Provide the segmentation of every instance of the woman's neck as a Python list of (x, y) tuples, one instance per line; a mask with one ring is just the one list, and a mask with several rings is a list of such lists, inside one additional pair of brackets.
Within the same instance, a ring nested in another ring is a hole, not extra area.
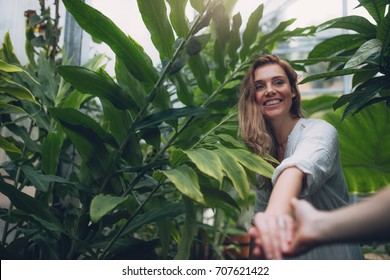
[(288, 137), (297, 122), (298, 122), (299, 118), (293, 118), (290, 115), (286, 118), (274, 120), (271, 121), (271, 125), (272, 127), (275, 139), (276, 140), (278, 145), (286, 145)]

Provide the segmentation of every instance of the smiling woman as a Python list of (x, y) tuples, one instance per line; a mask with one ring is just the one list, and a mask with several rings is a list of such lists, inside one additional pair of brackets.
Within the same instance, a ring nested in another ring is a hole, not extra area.
[[(260, 212), (254, 215), (254, 227), (249, 230), (257, 246), (254, 251), (254, 255), (262, 255), (269, 259), (282, 259), (282, 251), (286, 249), (292, 237), (292, 222), (290, 202), (292, 197), (298, 197), (306, 199), (320, 209), (327, 210), (335, 209), (348, 204), (348, 196), (347, 187), (340, 165), (338, 137), (335, 128), (323, 120), (305, 119), (301, 111), (300, 94), (297, 84), (297, 75), (289, 64), (275, 55), (266, 55), (257, 59), (248, 70), (243, 82), (239, 104), (239, 113), (240, 129), (245, 142), (252, 148), (254, 152), (261, 155), (270, 154), (278, 159), (281, 163), (276, 168), (271, 181), (260, 176), (256, 196), (255, 212)], [(356, 244), (337, 244), (314, 249), (298, 257), (302, 259), (362, 259), (360, 247)]]

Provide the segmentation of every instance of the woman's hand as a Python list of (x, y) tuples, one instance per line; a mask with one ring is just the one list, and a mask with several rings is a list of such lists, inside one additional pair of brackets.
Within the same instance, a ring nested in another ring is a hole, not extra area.
[(252, 253), (256, 257), (263, 255), (267, 259), (282, 259), (283, 252), (288, 252), (290, 247), (293, 236), (294, 222), (290, 215), (284, 214), (273, 214), (265, 212), (260, 214), (260, 212), (255, 214), (254, 219), (254, 227), (250, 228), (248, 232), (254, 240), (255, 247)]
[(321, 221), (322, 216), (324, 215), (323, 212), (317, 210), (308, 202), (304, 200), (299, 200), (296, 198), (291, 198), (291, 204), (292, 208), (295, 219), (295, 223), (293, 237), (292, 241), (289, 245), (287, 250), (283, 250), (283, 253), (287, 255), (297, 255), (306, 251), (319, 242), (315, 240), (319, 238), (319, 233), (323, 223)]

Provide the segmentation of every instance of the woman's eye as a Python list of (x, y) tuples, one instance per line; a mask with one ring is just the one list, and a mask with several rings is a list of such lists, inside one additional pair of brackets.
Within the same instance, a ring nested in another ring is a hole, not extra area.
[(255, 87), (256, 90), (261, 90), (265, 87), (264, 86), (260, 84), (256, 84)]
[(284, 84), (284, 81), (280, 80), (276, 80), (274, 84), (279, 86)]

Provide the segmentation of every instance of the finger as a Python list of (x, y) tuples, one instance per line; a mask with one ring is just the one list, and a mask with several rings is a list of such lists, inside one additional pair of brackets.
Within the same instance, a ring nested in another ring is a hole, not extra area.
[(284, 253), (288, 251), (291, 244), (293, 240), (294, 228), (294, 221), (291, 216), (288, 215), (284, 215), (283, 217), (285, 225), (283, 230), (281, 230), (281, 244), (282, 252)]
[(271, 259), (281, 259), (281, 252), (280, 235), (279, 226), (283, 226), (282, 221), (278, 221), (278, 218), (275, 216), (271, 216), (268, 220), (268, 224), (269, 228), (267, 236), (269, 245), (267, 249)]
[(258, 215), (257, 218), (256, 223), (255, 223), (259, 233), (260, 243), (261, 241), (261, 247), (266, 258), (268, 259), (272, 259), (274, 258), (273, 251), (273, 242), (271, 237), (270, 239), (270, 228), (269, 221), (270, 217), (267, 215)]

